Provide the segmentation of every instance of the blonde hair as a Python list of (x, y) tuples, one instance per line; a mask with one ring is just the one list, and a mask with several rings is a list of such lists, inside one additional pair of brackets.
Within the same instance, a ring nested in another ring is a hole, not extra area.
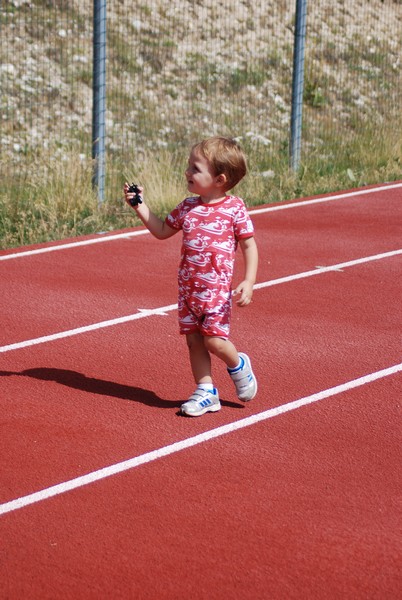
[(215, 176), (222, 174), (226, 176), (227, 180), (226, 191), (231, 189), (247, 174), (247, 164), (245, 155), (237, 142), (232, 139), (218, 136), (214, 136), (198, 143), (193, 146), (192, 152), (200, 154), (207, 159), (213, 171)]

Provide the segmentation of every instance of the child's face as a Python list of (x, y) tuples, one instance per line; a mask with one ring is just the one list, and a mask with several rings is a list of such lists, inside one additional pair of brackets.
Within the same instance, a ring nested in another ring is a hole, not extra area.
[(191, 152), (188, 162), (188, 166), (185, 172), (187, 183), (188, 191), (195, 194), (206, 197), (216, 192), (219, 188), (219, 178), (213, 172), (207, 159), (203, 156), (197, 153)]

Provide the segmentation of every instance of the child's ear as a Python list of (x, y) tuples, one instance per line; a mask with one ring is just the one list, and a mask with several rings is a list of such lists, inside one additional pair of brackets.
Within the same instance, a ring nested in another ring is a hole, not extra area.
[(225, 187), (227, 184), (227, 178), (225, 174), (222, 173), (216, 177), (216, 183), (221, 187)]

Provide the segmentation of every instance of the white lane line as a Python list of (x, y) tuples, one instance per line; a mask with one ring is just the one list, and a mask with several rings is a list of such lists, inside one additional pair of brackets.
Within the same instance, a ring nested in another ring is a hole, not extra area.
[(158, 459), (206, 442), (213, 439), (300, 408), (307, 405), (317, 402), (395, 374), (402, 371), (402, 362), (395, 365), (333, 387), (251, 416), (204, 432), (193, 437), (188, 438), (132, 458), (86, 474), (47, 488), (7, 502), (0, 505), (0, 515), (8, 513), (47, 499), (90, 484), (106, 478), (154, 461)]
[[(126, 238), (135, 237), (141, 235), (149, 234), (149, 230), (139, 230), (96, 238), (52, 246), (9, 254), (0, 256), (0, 261), (4, 261), (51, 252), (113, 241)], [(385, 191), (402, 187), (402, 183), (396, 183), (373, 188), (359, 190), (351, 192), (303, 201), (266, 207), (261, 209), (250, 209), (248, 214), (253, 215), (282, 210), (302, 207), (314, 204), (329, 202), (347, 198), (351, 198)]]
[(12, 259), (36, 255), (61, 250), (70, 249), (78, 247), (101, 243), (127, 238), (148, 234), (150, 232), (146, 230), (139, 230), (97, 238), (93, 238), (76, 242), (72, 242), (64, 244), (60, 244), (55, 246), (47, 246), (42, 248), (5, 255), (0, 256), (0, 261), (4, 261)]
[(363, 189), (352, 192), (318, 198), (302, 201), (298, 201), (286, 204), (281, 204), (260, 209), (250, 210), (250, 214), (261, 214), (267, 212), (283, 210), (311, 205), (321, 203), (329, 202), (347, 198), (355, 197), (368, 194), (386, 191), (387, 190), (394, 189), (402, 187), (402, 183), (398, 183), (396, 184), (386, 185), (375, 188)]
[[(139, 312), (133, 314), (80, 327), (32, 339), (14, 343), (3, 346), (0, 346), (0, 353), (3, 353), (53, 341), (108, 327), (125, 323), (152, 316), (165, 315), (169, 312), (177, 309), (177, 304), (172, 304), (167, 306), (151, 309), (139, 309)], [(402, 249), (387, 252), (329, 266), (317, 268), (313, 270), (292, 275), (256, 284), (254, 287), (255, 290), (261, 289), (297, 280), (332, 271), (335, 272), (345, 268), (374, 261), (392, 257), (402, 254)]]
[(139, 312), (129, 315), (80, 327), (70, 330), (60, 332), (53, 334), (19, 342), (0, 347), (0, 353), (6, 352), (44, 343), (64, 338), (70, 337), (84, 333), (121, 324), (156, 315), (164, 315), (173, 310), (177, 309), (177, 304), (170, 305), (154, 309), (139, 309)]
[(370, 256), (341, 263), (334, 265), (323, 267), (324, 266), (318, 267), (316, 269), (269, 281), (255, 284), (254, 289), (260, 289), (309, 277), (328, 272), (341, 272), (345, 268), (354, 266), (399, 255), (402, 255), (402, 249), (392, 251)]

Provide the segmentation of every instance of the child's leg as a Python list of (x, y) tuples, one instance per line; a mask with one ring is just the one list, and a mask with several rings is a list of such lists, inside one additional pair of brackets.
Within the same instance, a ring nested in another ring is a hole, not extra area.
[(196, 384), (212, 384), (211, 367), (211, 360), (209, 352), (204, 342), (204, 336), (197, 332), (186, 335), (187, 344), (189, 349), (190, 361), (192, 371), (194, 378)]
[(238, 398), (244, 401), (248, 401), (254, 398), (257, 392), (257, 381), (252, 370), (250, 359), (245, 353), (238, 353), (234, 345), (228, 340), (217, 337), (205, 337), (204, 342), (208, 351), (216, 355), (226, 363), (229, 374), (235, 385)]
[(199, 416), (209, 412), (217, 412), (221, 407), (218, 391), (212, 384), (211, 369), (211, 360), (209, 352), (205, 345), (203, 336), (199, 332), (186, 335), (187, 343), (189, 350), (191, 367), (197, 388), (187, 401), (181, 407), (181, 412), (189, 416)]
[(239, 355), (236, 348), (232, 342), (227, 339), (219, 337), (209, 336), (205, 336), (204, 341), (205, 346), (208, 352), (210, 352), (215, 355), (222, 360), (226, 364), (229, 369), (234, 369), (239, 365), (240, 359)]

